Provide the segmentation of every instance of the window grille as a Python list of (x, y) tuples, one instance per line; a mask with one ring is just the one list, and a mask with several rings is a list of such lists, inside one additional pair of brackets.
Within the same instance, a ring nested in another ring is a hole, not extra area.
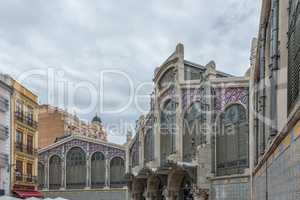
[(110, 186), (113, 188), (118, 188), (123, 187), (126, 183), (124, 178), (125, 174), (125, 166), (124, 161), (123, 159), (119, 157), (116, 157), (112, 159), (110, 163)]
[(59, 189), (61, 187), (62, 173), (62, 162), (59, 156), (55, 155), (51, 157), (49, 161), (49, 188), (52, 189)]
[(161, 121), (160, 119), (161, 125), (161, 158), (162, 163), (167, 162), (166, 158), (170, 155), (175, 152), (175, 148), (176, 120), (176, 102), (173, 100), (168, 100), (165, 104), (162, 111), (161, 111), (160, 115)]
[(300, 25), (300, 2), (297, 0), (290, 0), (289, 19), (289, 31), (288, 36), (289, 34), (288, 47), (288, 105), (289, 111), (295, 104), (298, 99), (299, 101), (300, 79)]
[(189, 162), (196, 156), (197, 146), (202, 144), (206, 144), (205, 130), (206, 128), (206, 119), (205, 112), (203, 112), (205, 108), (204, 105), (199, 102), (196, 102), (192, 104), (192, 105), (185, 115), (184, 120), (184, 125), (183, 146), (183, 157), (184, 161)]
[(105, 157), (102, 152), (98, 152), (94, 153), (91, 159), (91, 182), (92, 188), (100, 188), (105, 186), (105, 176), (106, 172), (105, 161)]
[(74, 147), (69, 151), (67, 155), (66, 168), (66, 178), (67, 184), (66, 184), (68, 189), (83, 189), (86, 185), (86, 168), (87, 170), (86, 162), (86, 158), (85, 153), (82, 149), (78, 147)]
[(145, 138), (144, 145), (144, 157), (146, 162), (148, 162), (154, 159), (154, 140), (153, 129), (151, 128), (150, 127), (147, 131)]
[(217, 152), (217, 175), (220, 176), (236, 174), (241, 174), (248, 165), (248, 154), (249, 150), (248, 133), (249, 131), (246, 114), (246, 110), (240, 105), (236, 104), (231, 106), (227, 108), (220, 118), (219, 123), (217, 134), (217, 144), (216, 148)]

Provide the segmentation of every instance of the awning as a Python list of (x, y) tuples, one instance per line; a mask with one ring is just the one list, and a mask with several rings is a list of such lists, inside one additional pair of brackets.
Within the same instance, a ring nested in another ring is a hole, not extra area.
[(42, 198), (43, 196), (40, 192), (32, 190), (13, 190), (13, 193), (16, 194), (17, 197), (20, 198), (24, 199), (27, 198), (34, 197), (38, 198)]

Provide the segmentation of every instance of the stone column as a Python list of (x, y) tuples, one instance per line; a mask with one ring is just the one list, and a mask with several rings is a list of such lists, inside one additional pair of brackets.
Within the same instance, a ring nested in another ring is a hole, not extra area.
[(65, 158), (63, 155), (61, 162), (62, 167), (61, 171), (62, 169), (61, 174), (61, 188), (59, 189), (64, 190), (66, 187), (66, 180), (65, 182), (66, 176), (66, 165)]
[(61, 163), (62, 161), (61, 165), (62, 164), (61, 181), (61, 188), (59, 189), (63, 190), (66, 189), (66, 161), (65, 157), (66, 159), (65, 153), (65, 149), (63, 145), (62, 152), (62, 156), (61, 160), (62, 158)]
[(45, 177), (44, 182), (44, 188), (42, 189), (49, 190), (49, 161), (47, 157), (44, 169), (44, 173)]
[(86, 188), (84, 189), (90, 189), (91, 185), (90, 183), (91, 179), (91, 165), (90, 158), (89, 147), (89, 143), (87, 147), (86, 160)]
[(110, 187), (110, 165), (109, 160), (106, 156), (105, 163), (106, 161), (105, 166), (105, 173), (106, 171), (105, 180), (105, 187), (108, 188)]

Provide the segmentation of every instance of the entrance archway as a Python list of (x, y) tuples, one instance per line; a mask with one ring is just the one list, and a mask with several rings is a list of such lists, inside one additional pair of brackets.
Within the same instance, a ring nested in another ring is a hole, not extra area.
[(132, 199), (135, 200), (145, 200), (144, 194), (146, 187), (146, 179), (144, 179), (134, 178), (132, 185)]
[(161, 185), (161, 181), (159, 177), (155, 175), (150, 176), (147, 180), (147, 199), (150, 200), (154, 200), (161, 199), (162, 194)]

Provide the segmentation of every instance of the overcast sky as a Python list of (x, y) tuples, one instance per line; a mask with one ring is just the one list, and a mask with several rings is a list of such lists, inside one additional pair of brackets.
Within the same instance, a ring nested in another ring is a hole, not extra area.
[[(21, 81), (31, 90), (39, 96), (39, 102), (44, 104), (48, 103), (58, 106), (78, 115), (88, 121), (98, 112), (109, 133), (109, 141), (120, 143), (125, 141), (126, 124), (133, 124), (141, 113), (137, 108), (138, 104), (144, 111), (148, 109), (149, 98), (139, 98), (136, 104), (130, 100), (130, 84), (134, 85), (134, 92), (138, 94), (150, 94), (154, 68), (158, 67), (174, 50), (178, 42), (184, 43), (186, 59), (204, 65), (214, 59), (219, 70), (236, 75), (243, 75), (249, 67), (249, 59), (251, 39), (257, 35), (260, 4), (259, 0), (157, 0), (151, 1), (129, 0), (53, 0), (49, 1), (27, 0), (0, 0), (0, 72), (8, 74)], [(112, 129), (112, 125), (121, 125), (121, 128), (116, 127)], [(112, 114), (106, 111), (118, 111)], [(114, 70), (108, 74), (106, 70)], [(101, 80), (101, 71), (104, 78)], [(146, 82), (144, 86), (139, 86)]]

